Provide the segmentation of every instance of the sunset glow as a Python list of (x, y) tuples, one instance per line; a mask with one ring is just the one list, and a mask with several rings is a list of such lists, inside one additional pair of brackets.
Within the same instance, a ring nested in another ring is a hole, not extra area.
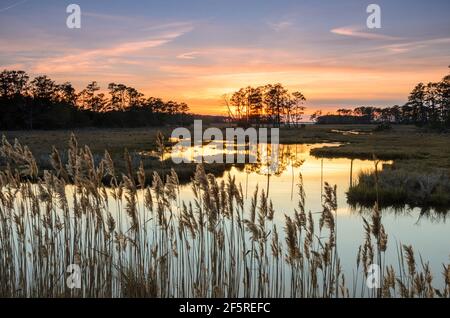
[(410, 90), (419, 82), (439, 81), (446, 72), (450, 59), (450, 24), (447, 16), (450, 11), (450, 3), (441, 1), (409, 1), (407, 5), (391, 1), (378, 1), (383, 10), (383, 28), (376, 30), (367, 29), (365, 25), (367, 14), (365, 1), (322, 1), (313, 5), (310, 1), (192, 1), (134, 1), (132, 5), (118, 1), (76, 1), (82, 9), (82, 27), (78, 30), (69, 30), (65, 25), (67, 3), (2, 0), (0, 6), (0, 69), (23, 69), (33, 76), (46, 74), (58, 82), (71, 81), (78, 90), (94, 79), (105, 90), (109, 82), (118, 82), (135, 87), (146, 95), (188, 103), (192, 112), (204, 114), (226, 114), (221, 96), (246, 86), (280, 82), (291, 90), (300, 90), (307, 98), (307, 114), (317, 109), (332, 111), (340, 107), (369, 106), (388, 106), (404, 103)]

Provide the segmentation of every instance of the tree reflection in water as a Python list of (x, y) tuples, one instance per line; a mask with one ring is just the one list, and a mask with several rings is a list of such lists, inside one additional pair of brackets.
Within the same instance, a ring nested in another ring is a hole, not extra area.
[(300, 155), (301, 153), (305, 153), (304, 145), (295, 144), (289, 145), (290, 144), (279, 145), (278, 144), (274, 150), (271, 144), (259, 144), (257, 150), (255, 163), (246, 163), (244, 170), (246, 174), (246, 195), (248, 191), (248, 175), (251, 173), (255, 173), (267, 176), (266, 190), (266, 194), (269, 195), (270, 189), (270, 176), (279, 176), (288, 169), (292, 169), (291, 190), (291, 200), (293, 199), (295, 176), (294, 169), (300, 167), (304, 162)]

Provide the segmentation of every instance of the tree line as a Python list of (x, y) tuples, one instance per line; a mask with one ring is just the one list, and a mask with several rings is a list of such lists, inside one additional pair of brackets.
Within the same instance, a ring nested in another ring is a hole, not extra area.
[(263, 86), (253, 87), (249, 86), (241, 89), (231, 94), (223, 96), (224, 102), (227, 108), (229, 117), (231, 121), (236, 122), (242, 125), (255, 125), (270, 124), (279, 128), (283, 124), (290, 126), (295, 126), (299, 125), (305, 110), (304, 102), (307, 100), (302, 93), (298, 91), (290, 93), (281, 83), (276, 84), (270, 84)]
[(188, 104), (171, 101), (164, 101), (159, 98), (151, 97), (147, 98), (135, 88), (117, 83), (109, 83), (108, 88), (108, 95), (104, 94), (96, 81), (89, 83), (83, 91), (77, 92), (70, 82), (59, 84), (45, 75), (38, 76), (31, 80), (25, 71), (5, 70), (0, 73), (0, 129), (44, 129), (67, 128), (95, 126), (100, 127), (135, 127), (157, 125), (168, 123), (184, 124), (192, 119)]
[(381, 122), (403, 124), (413, 124), (423, 126), (450, 127), (450, 73), (440, 81), (436, 82), (429, 82), (428, 84), (420, 83), (416, 85), (409, 95), (406, 103), (402, 106), (396, 105), (384, 108), (365, 106), (352, 109), (341, 108), (336, 111), (338, 118), (329, 118), (334, 116), (329, 114), (323, 116), (321, 111), (315, 112), (309, 119), (319, 122), (331, 120), (336, 121), (341, 117), (343, 122), (352, 117), (363, 117), (367, 118), (369, 122)]

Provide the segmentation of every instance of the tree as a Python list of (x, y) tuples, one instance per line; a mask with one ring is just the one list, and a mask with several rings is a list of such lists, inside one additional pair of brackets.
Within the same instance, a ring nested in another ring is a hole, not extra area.
[(46, 102), (52, 101), (56, 100), (56, 96), (57, 86), (54, 81), (50, 79), (46, 76), (45, 75), (43, 76), (39, 76), (34, 79), (31, 83), (31, 91), (33, 96), (35, 100), (37, 99)]
[[(354, 113), (359, 116), (370, 116), (371, 121), (380, 119), (386, 122), (391, 122), (407, 124), (430, 125), (439, 127), (443, 126), (450, 127), (450, 75), (446, 75), (440, 82), (431, 82), (427, 84), (420, 83), (415, 86), (408, 97), (408, 101), (402, 106), (395, 105), (395, 106), (383, 108), (369, 107), (361, 107), (355, 108)], [(342, 113), (342, 110), (338, 110), (338, 113)]]
[(265, 86), (264, 101), (266, 108), (266, 113), (269, 115), (274, 126), (280, 127), (282, 117), (285, 112), (286, 108), (289, 103), (289, 98), (288, 91), (279, 83), (273, 85), (271, 84)]
[(390, 113), (391, 115), (391, 120), (396, 123), (400, 123), (402, 120), (401, 111), (401, 107), (398, 105), (394, 105), (391, 109)]
[(189, 108), (187, 104), (173, 101), (166, 102), (158, 98), (144, 99), (144, 95), (134, 88), (121, 84), (112, 83), (108, 85), (109, 92), (111, 96), (107, 99), (100, 89), (99, 85), (94, 81), (88, 84), (86, 88), (78, 94), (70, 82), (58, 84), (45, 75), (36, 77), (29, 83), (29, 77), (25, 72), (3, 70), (0, 74), (0, 129), (44, 129), (77, 127), (94, 125), (108, 127), (136, 127), (150, 125), (160, 125), (166, 122), (184, 122), (189, 116)]
[(136, 89), (131, 87), (127, 87), (126, 89), (127, 103), (128, 101), (127, 107), (129, 108), (134, 107), (138, 107), (142, 105), (143, 101), (143, 99), (142, 101), (144, 95), (136, 90)]
[(381, 119), (383, 122), (387, 122), (389, 123), (393, 121), (392, 117), (392, 108), (388, 107), (381, 110)]
[(58, 101), (62, 103), (65, 103), (72, 106), (76, 105), (77, 97), (77, 95), (75, 89), (70, 82), (65, 82), (65, 83), (58, 85), (57, 85), (56, 89), (57, 91)]
[(291, 101), (289, 107), (287, 116), (288, 118), (288, 124), (292, 122), (293, 124), (298, 126), (298, 125), (301, 120), (304, 113), (305, 108), (304, 103), (306, 100), (305, 96), (301, 93), (301, 92), (297, 91), (291, 94)]
[(315, 122), (317, 119), (318, 118), (321, 116), (322, 116), (322, 110), (318, 110), (316, 111), (312, 114), (310, 116), (310, 121)]
[(439, 84), (439, 92), (441, 95), (441, 112), (442, 120), (446, 125), (448, 128), (450, 125), (450, 74), (447, 74), (442, 80)]
[(123, 110), (125, 107), (125, 96), (126, 86), (122, 84), (109, 83), (108, 88), (110, 96), (110, 100), (105, 110), (108, 111)]
[(370, 121), (374, 120), (376, 116), (381, 111), (377, 108), (373, 107), (368, 106), (370, 107), (360, 106), (362, 107), (358, 107), (353, 110), (353, 113), (358, 116), (368, 116)]
[(94, 82), (89, 83), (85, 89), (79, 93), (80, 108), (86, 110), (91, 110), (95, 112), (99, 112), (104, 111), (105, 107), (107, 106), (107, 102), (103, 93), (97, 94), (100, 89), (96, 81), (92, 81)]
[(240, 90), (232, 94), (230, 101), (230, 102), (234, 109), (234, 115), (236, 120), (238, 121), (242, 121), (245, 117), (246, 111), (246, 107), (247, 99), (245, 91), (242, 87)]
[(411, 107), (411, 120), (415, 123), (422, 123), (422, 124), (426, 123), (428, 118), (424, 102), (425, 88), (424, 83), (418, 83), (415, 87), (411, 92), (408, 98), (408, 106)]
[(150, 109), (152, 112), (157, 113), (162, 113), (164, 112), (165, 104), (160, 98), (151, 97), (147, 99), (146, 104), (146, 108)]
[(0, 73), (0, 97), (6, 98), (10, 98), (16, 96), (23, 96), (27, 95), (28, 88), (28, 84), (29, 76), (23, 71), (11, 71), (5, 70)]
[(250, 121), (259, 125), (261, 121), (262, 114), (263, 108), (263, 102), (262, 87), (255, 87), (257, 88), (250, 87), (246, 87), (245, 94), (247, 99), (247, 103), (246, 107), (247, 111), (247, 121)]
[(338, 115), (343, 116), (348, 116), (353, 114), (353, 110), (349, 109), (346, 109), (342, 108), (337, 110)]
[(425, 87), (424, 90), (423, 103), (426, 109), (427, 115), (427, 120), (435, 124), (439, 122), (439, 117), (438, 109), (440, 102), (440, 98), (438, 88), (438, 83), (433, 83), (429, 82)]
[(294, 92), (291, 94), (279, 83), (275, 84), (269, 84), (264, 86), (254, 87), (249, 86), (240, 89), (231, 95), (223, 95), (224, 104), (227, 108), (230, 119), (235, 122), (247, 125), (254, 124), (259, 125), (263, 122), (267, 122), (271, 123), (275, 126), (280, 126), (282, 121), (289, 125), (300, 121), (304, 112), (305, 108), (303, 104), (306, 99), (304, 95), (300, 92)]
[(247, 86), (246, 88), (242, 88), (238, 91), (232, 94), (231, 98), (225, 95), (224, 98), (225, 103), (228, 109), (229, 115), (235, 120), (242, 123), (245, 122), (246, 124), (255, 123), (259, 125), (261, 121), (263, 114), (263, 87), (255, 87)]
[(183, 103), (179, 104), (179, 113), (182, 114), (187, 114), (189, 111), (189, 107), (186, 103)]

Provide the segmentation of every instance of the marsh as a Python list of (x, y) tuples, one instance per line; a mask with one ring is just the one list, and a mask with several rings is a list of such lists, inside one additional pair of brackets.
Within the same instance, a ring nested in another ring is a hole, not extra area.
[[(174, 170), (167, 175), (147, 174), (142, 164), (133, 168), (128, 152), (123, 159), (131, 167), (130, 172), (119, 177), (109, 153), (97, 164), (89, 147), (82, 147), (72, 135), (65, 161), (55, 148), (51, 155), (52, 168), (39, 177), (37, 165), (27, 147), (4, 143), (1, 150), (11, 163), (1, 174), (2, 249), (1, 276), (5, 284), (1, 294), (18, 296), (133, 297), (284, 297), (412, 296), (429, 297), (438, 292), (442, 295), (448, 294), (448, 246), (436, 242), (447, 242), (450, 237), (445, 213), (405, 208), (380, 210), (377, 205), (369, 209), (356, 209), (347, 203), (347, 191), (361, 171), (383, 172), (394, 162), (339, 158), (317, 158), (310, 153), (323, 147), (339, 148), (341, 144), (280, 144), (278, 171), (269, 174), (262, 165), (252, 164), (230, 167), (221, 178), (206, 174), (203, 165), (197, 165), (191, 182), (181, 184)], [(53, 280), (64, 275), (66, 264), (80, 264), (83, 282), (81, 290), (68, 290), (63, 279)], [(382, 265), (383, 289), (368, 289), (365, 283), (369, 265), (375, 262)], [(37, 183), (20, 182), (22, 173), (32, 174)], [(418, 289), (413, 281), (427, 276), (427, 283)], [(111, 175), (110, 184), (107, 188), (102, 180), (105, 175)]]

